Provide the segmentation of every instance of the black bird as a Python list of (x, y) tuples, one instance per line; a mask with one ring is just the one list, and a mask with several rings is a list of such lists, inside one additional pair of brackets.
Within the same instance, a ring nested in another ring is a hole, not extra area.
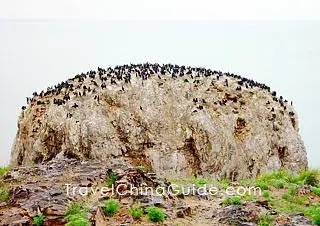
[(291, 116), (294, 116), (295, 114), (295, 113), (291, 111), (292, 112), (289, 112), (290, 117)]
[(112, 78), (111, 79), (111, 84), (115, 84), (116, 85), (117, 84), (115, 80)]

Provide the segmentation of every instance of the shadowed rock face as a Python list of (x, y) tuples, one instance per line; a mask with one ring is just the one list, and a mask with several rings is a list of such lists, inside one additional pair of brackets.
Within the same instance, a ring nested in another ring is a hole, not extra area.
[[(285, 169), (299, 172), (307, 167), (307, 159), (304, 144), (298, 132), (298, 119), (293, 107), (281, 98), (277, 98), (271, 94), (270, 90), (250, 85), (249, 81), (243, 83), (241, 77), (203, 69), (179, 69), (178, 75), (174, 76), (175, 69), (163, 71), (160, 66), (144, 64), (119, 67), (80, 75), (66, 82), (67, 86), (34, 96), (19, 118), (17, 134), (13, 146), (11, 160), (11, 165), (25, 165), (48, 161), (59, 155), (81, 159), (96, 159), (106, 163), (135, 165), (141, 165), (153, 170), (160, 176), (177, 177), (195, 175), (210, 177), (218, 179), (223, 178), (239, 179), (255, 176), (260, 173), (272, 170)], [(65, 98), (65, 103), (57, 104), (57, 100)]]

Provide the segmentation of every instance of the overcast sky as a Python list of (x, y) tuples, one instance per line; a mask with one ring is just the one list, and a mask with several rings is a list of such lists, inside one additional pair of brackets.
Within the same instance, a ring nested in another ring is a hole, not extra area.
[[(284, 13), (285, 7), (276, 9), (274, 14), (286, 19), (299, 18), (301, 21), (164, 21), (164, 19), (177, 16), (169, 10), (168, 17), (161, 17), (162, 21), (155, 21), (157, 15), (143, 15), (137, 18), (131, 13), (135, 10), (134, 6), (129, 10), (123, 9), (131, 16), (125, 15), (120, 19), (138, 18), (150, 19), (146, 21), (112, 21), (99, 10), (94, 14), (87, 12), (84, 7), (92, 8), (92, 5), (78, 4), (75, 11), (73, 1), (64, 1), (70, 3), (69, 8), (57, 14), (49, 8), (60, 10), (52, 4), (39, 10), (41, 3), (36, 7), (34, 0), (28, 5), (14, 9), (15, 0), (6, 5), (0, 0), (0, 64), (0, 74), (1, 78), (0, 101), (1, 106), (0, 117), (1, 132), (0, 141), (0, 166), (8, 163), (12, 144), (17, 128), (17, 121), (21, 106), (25, 104), (26, 97), (49, 86), (68, 79), (78, 73), (94, 69), (99, 66), (106, 67), (121, 64), (144, 62), (173, 63), (196, 66), (201, 66), (236, 73), (267, 84), (288, 100), (292, 100), (299, 116), (300, 130), (308, 152), (309, 162), (312, 167), (320, 167), (320, 143), (317, 139), (320, 126), (320, 103), (318, 99), (320, 83), (320, 21), (302, 21), (309, 18), (316, 18), (316, 12), (319, 8), (307, 5), (301, 6), (302, 11)], [(200, 7), (193, 16), (200, 20), (206, 15), (210, 16), (208, 8)], [(262, 12), (249, 19), (260, 19), (261, 15), (272, 17), (269, 11), (259, 10)], [(192, 10), (184, 5), (183, 11), (177, 19), (185, 19), (185, 11)], [(111, 16), (120, 16), (110, 9)], [(244, 15), (239, 14), (237, 19), (246, 19)], [(292, 1), (295, 10), (298, 6), (296, 1)], [(227, 5), (221, 5), (221, 9), (226, 10)], [(148, 5), (150, 10), (155, 5)], [(197, 13), (203, 9), (204, 14)], [(164, 6), (157, 5), (164, 10)]]
[(215, 19), (224, 20), (280, 20), (309, 20), (320, 19), (320, 0), (226, 0), (129, 0), (34, 0), (0, 0), (0, 18), (29, 19), (64, 19), (87, 20), (112, 20), (116, 19), (125, 20), (174, 20), (195, 20), (193, 19), (211, 20)]

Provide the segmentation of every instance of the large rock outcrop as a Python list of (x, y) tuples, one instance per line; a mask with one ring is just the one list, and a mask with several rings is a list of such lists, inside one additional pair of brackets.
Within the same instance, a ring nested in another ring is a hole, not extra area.
[(284, 169), (296, 172), (307, 168), (307, 160), (305, 148), (299, 133), (297, 115), (291, 105), (281, 97), (277, 98), (271, 91), (260, 84), (237, 76), (204, 69), (144, 64), (118, 67), (80, 75), (40, 94), (35, 94), (19, 118), (17, 135), (14, 142), (11, 159), (11, 165), (25, 165), (48, 161), (59, 155), (81, 159), (97, 159), (104, 163), (140, 165), (153, 170), (160, 176), (176, 177), (198, 175), (215, 178), (226, 178), (237, 179), (251, 177), (266, 171)]

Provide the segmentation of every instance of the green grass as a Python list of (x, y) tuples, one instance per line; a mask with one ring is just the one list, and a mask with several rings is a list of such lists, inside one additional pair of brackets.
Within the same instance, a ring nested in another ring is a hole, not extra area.
[(112, 172), (109, 174), (109, 178), (106, 180), (106, 184), (108, 187), (112, 187), (112, 185), (114, 185), (116, 180), (116, 176), (114, 172)]
[(311, 170), (306, 170), (304, 171), (299, 174), (294, 174), (284, 171), (277, 171), (263, 174), (258, 176), (256, 180), (255, 187), (259, 187), (263, 190), (267, 190), (270, 187), (278, 188), (282, 189), (283, 188), (287, 188), (293, 185), (307, 185), (316, 186), (319, 184), (319, 180), (320, 174), (318, 170), (310, 169)]
[(304, 205), (308, 198), (304, 196), (293, 196), (287, 193), (286, 193), (282, 195), (282, 198), (290, 202), (290, 203), (294, 203), (300, 205)]
[(259, 199), (258, 196), (250, 194), (249, 192), (246, 192), (244, 196), (241, 197), (242, 200), (249, 201), (255, 201)]
[(271, 181), (271, 186), (276, 187), (274, 188), (279, 188), (281, 189), (286, 187), (287, 183), (288, 182), (283, 179), (276, 179)]
[[(309, 185), (313, 187), (312, 192), (316, 195), (320, 196), (320, 174), (319, 170), (313, 169), (309, 169), (297, 174), (288, 172), (283, 170), (262, 174), (255, 179), (250, 179), (239, 182), (242, 186), (255, 186), (261, 188), (263, 196), (276, 211), (281, 214), (290, 214), (298, 212), (304, 213), (306, 216), (316, 224), (320, 226), (320, 205), (316, 206), (306, 206), (306, 202), (309, 196), (298, 195), (297, 192), (298, 188), (304, 185)], [(175, 184), (186, 185), (194, 184), (201, 185), (207, 184), (210, 182), (224, 189), (230, 185), (230, 180), (211, 181), (201, 178), (186, 178), (182, 179), (176, 179), (169, 181)], [(227, 205), (238, 205), (242, 203), (242, 201), (254, 201), (257, 197), (246, 194), (244, 197), (228, 197), (222, 202)], [(260, 226), (269, 225), (268, 218), (270, 216), (262, 216), (261, 219)], [(275, 188), (279, 189), (275, 194), (271, 188)]]
[(297, 194), (297, 187), (295, 186), (290, 186), (288, 190), (288, 194), (292, 196), (296, 196)]
[(309, 217), (310, 219), (311, 217), (312, 222), (318, 226), (320, 226), (320, 204), (316, 205), (314, 205), (310, 207), (305, 211), (305, 215)]
[(181, 187), (186, 187), (194, 184), (195, 186), (199, 187), (203, 187), (204, 185), (208, 185), (213, 184), (213, 181), (209, 179), (196, 177), (187, 177), (185, 178), (167, 178), (168, 181), (173, 184), (177, 185)]
[(34, 217), (33, 218), (33, 223), (32, 221), (33, 225), (37, 226), (41, 226), (43, 225), (45, 220), (45, 216), (42, 214), (40, 214)]
[(305, 206), (300, 205), (295, 203), (291, 203), (291, 202), (285, 199), (271, 199), (269, 202), (272, 207), (280, 213), (289, 214), (290, 214), (298, 212), (302, 212), (305, 210)]
[(136, 204), (129, 208), (128, 210), (131, 215), (135, 220), (139, 219), (143, 217), (143, 213), (144, 213), (142, 208), (141, 208), (139, 203), (136, 203)]
[(269, 187), (267, 183), (262, 181), (257, 181), (255, 184), (255, 186), (261, 188), (261, 190), (268, 190)]
[(287, 178), (290, 173), (286, 172), (287, 171), (283, 171), (279, 170), (281, 171), (276, 171), (268, 173), (263, 174), (259, 176), (258, 175), (258, 179), (265, 181), (269, 181), (273, 179), (283, 179)]
[[(301, 196), (297, 195), (297, 188), (305, 185), (309, 185), (313, 186), (312, 192), (317, 195), (320, 195), (319, 181), (320, 175), (319, 170), (309, 169), (311, 170), (306, 170), (298, 174), (291, 174), (287, 172), (282, 171), (269, 173), (262, 175), (257, 178), (257, 184), (263, 184), (271, 187), (280, 188), (288, 188), (287, 192), (282, 195), (282, 199), (274, 199), (270, 197), (270, 193), (264, 190), (263, 196), (269, 201), (270, 205), (280, 213), (285, 214), (290, 214), (298, 212), (304, 213), (314, 224), (320, 226), (320, 205), (315, 205), (308, 207), (305, 205), (308, 198), (307, 196)], [(262, 224), (263, 226), (268, 224)]]
[(242, 201), (240, 197), (239, 196), (236, 196), (232, 197), (226, 197), (223, 201), (222, 203), (226, 205), (241, 205), (242, 203)]
[(284, 171), (276, 171), (278, 172), (274, 172), (263, 174), (257, 177), (256, 183), (256, 187), (260, 187), (262, 190), (266, 190), (270, 187), (281, 188), (285, 188), (288, 183), (288, 180), (287, 180), (290, 174)]
[(288, 192), (283, 194), (282, 197), (284, 199), (290, 202), (291, 203), (299, 204), (300, 205), (304, 205), (307, 199), (307, 197), (305, 196), (297, 196), (297, 188), (293, 186), (291, 186), (288, 190)]
[(143, 166), (136, 166), (136, 169), (140, 170), (144, 172), (145, 172), (145, 167)]
[(164, 211), (159, 208), (155, 207), (148, 207), (146, 210), (148, 214), (148, 219), (153, 222), (160, 222), (164, 221), (165, 215)]
[(245, 180), (241, 180), (239, 183), (243, 186), (254, 186), (255, 184), (255, 180), (251, 179), (247, 179)]
[(314, 187), (312, 190), (312, 192), (318, 196), (320, 196), (320, 187)]
[(194, 178), (194, 183), (197, 187), (201, 187), (207, 184), (210, 184), (210, 181), (208, 179), (200, 178)]
[(8, 199), (8, 190), (4, 189), (5, 190), (0, 190), (0, 201), (7, 201)]
[(0, 167), (0, 177), (1, 177), (6, 173), (11, 170), (10, 169), (9, 167)]
[(260, 218), (258, 226), (271, 226), (275, 219), (275, 217), (268, 214), (264, 214), (260, 215)]
[(232, 181), (229, 179), (224, 179), (220, 180), (217, 182), (219, 186), (223, 188), (224, 189), (228, 188), (228, 187)]
[[(320, 196), (320, 183), (319, 185), (320, 174), (318, 170), (309, 169), (297, 174), (290, 173), (285, 171), (277, 171), (263, 174), (254, 179), (245, 180), (240, 182), (241, 185), (260, 187), (263, 191), (262, 195), (278, 213), (289, 214), (299, 212), (303, 213), (316, 224), (320, 226), (320, 205), (309, 207), (306, 206), (307, 196), (303, 196), (297, 195), (297, 188), (298, 188), (304, 185), (309, 185), (313, 186), (312, 192), (316, 195)], [(258, 199), (258, 197), (253, 195), (246, 194), (242, 197), (236, 196), (232, 197), (228, 197), (223, 200), (223, 204), (228, 205), (241, 205), (243, 201), (254, 201)], [(258, 226), (266, 226), (271, 225), (274, 219), (273, 216), (266, 215), (262, 215)], [(222, 180), (212, 183), (218, 185), (224, 189), (228, 187), (231, 181), (229, 180)], [(276, 196), (272, 195), (272, 190), (268, 189), (273, 187), (274, 188), (280, 189), (280, 199)], [(199, 179), (198, 184), (204, 184), (205, 180)]]
[(77, 219), (76, 219), (67, 223), (66, 226), (89, 226), (91, 225), (89, 221), (85, 219), (79, 218)]
[(85, 204), (81, 202), (72, 202), (67, 206), (65, 214), (67, 222), (66, 226), (87, 226), (91, 225), (88, 219), (88, 211), (89, 211)]
[(104, 207), (104, 213), (108, 216), (113, 216), (118, 212), (120, 208), (120, 204), (119, 204), (118, 200), (111, 199), (106, 201), (105, 200)]
[(262, 195), (266, 200), (270, 200), (271, 199), (270, 192), (268, 191), (263, 191)]
[(86, 213), (87, 211), (87, 209), (82, 202), (71, 202), (67, 207), (66, 212), (66, 216), (74, 215), (80, 213)]
[(312, 170), (308, 170), (301, 172), (298, 176), (298, 180), (303, 182), (303, 184), (312, 185), (310, 186), (315, 186), (319, 185), (319, 180), (320, 174), (319, 170), (314, 169)]
[[(279, 213), (286, 214), (290, 214), (298, 212), (304, 213), (306, 216), (316, 224), (319, 225), (320, 217), (320, 212), (319, 207), (307, 207), (305, 204), (308, 198), (307, 196), (301, 196), (297, 195), (297, 188), (298, 188), (304, 185), (310, 185), (315, 186), (319, 184), (319, 171), (315, 170), (307, 170), (298, 174), (294, 174), (283, 171), (280, 171), (263, 174), (257, 177), (255, 185), (263, 190), (263, 196), (275, 210)], [(281, 198), (276, 198), (271, 196), (271, 192), (267, 190), (271, 187), (282, 189), (287, 189), (287, 191), (282, 194)], [(272, 219), (267, 219), (271, 216), (263, 215), (260, 220), (259, 226), (265, 226), (272, 225)], [(318, 194), (316, 193), (320, 191), (317, 187), (313, 188), (313, 193)]]
[(296, 188), (289, 188), (287, 193), (283, 194), (282, 199), (269, 199), (269, 202), (273, 209), (274, 208), (278, 212), (282, 214), (291, 214), (299, 212), (304, 213), (306, 217), (310, 219), (315, 224), (319, 226), (320, 226), (320, 205), (315, 205), (308, 207), (305, 204), (306, 199), (307, 201), (307, 196), (297, 196), (296, 193)]

